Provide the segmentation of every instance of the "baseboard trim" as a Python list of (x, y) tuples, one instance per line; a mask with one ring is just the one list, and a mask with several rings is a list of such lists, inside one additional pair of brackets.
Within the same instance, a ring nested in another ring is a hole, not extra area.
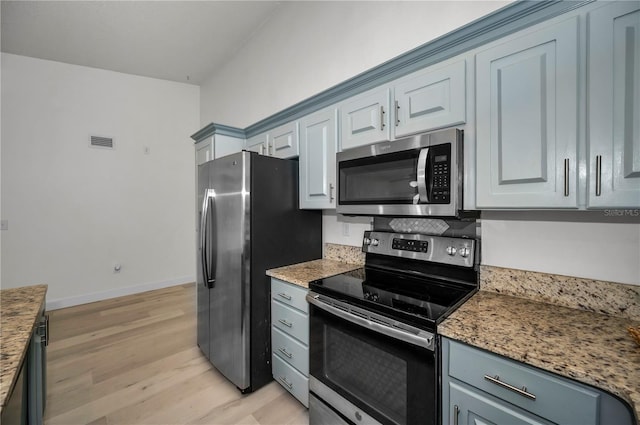
[(46, 311), (55, 310), (105, 300), (122, 296), (131, 295), (158, 289), (181, 285), (186, 283), (195, 282), (195, 276), (187, 276), (185, 277), (177, 278), (158, 282), (154, 282), (102, 291), (70, 297), (50, 300), (46, 300)]

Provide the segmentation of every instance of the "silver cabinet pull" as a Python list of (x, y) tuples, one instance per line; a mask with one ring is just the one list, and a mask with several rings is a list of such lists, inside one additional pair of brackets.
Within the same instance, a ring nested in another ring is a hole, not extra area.
[(279, 319), (278, 321), (285, 326), (288, 326), (286, 327), (292, 328), (293, 324), (292, 323), (287, 321), (283, 319)]
[(380, 108), (380, 120), (381, 130), (383, 130), (385, 126), (385, 122), (384, 115), (385, 115), (384, 106), (381, 105)]
[(280, 352), (285, 356), (290, 359), (292, 358), (292, 353), (288, 352), (284, 347), (281, 347), (277, 350)]
[(268, 155), (271, 156), (273, 155), (273, 144), (271, 143), (269, 143), (268, 148)]
[(330, 202), (333, 202), (335, 198), (333, 194), (334, 188), (334, 187), (333, 183), (330, 183), (329, 186), (329, 192)]
[(399, 112), (400, 108), (399, 101), (397, 100), (395, 100), (395, 125), (396, 127), (399, 126), (400, 122), (400, 117)]
[(458, 406), (459, 405), (454, 405), (453, 414), (453, 423), (454, 425), (458, 425), (459, 421), (459, 417), (460, 409)]
[(264, 144), (260, 145), (260, 154), (263, 155), (265, 154)]
[(601, 196), (601, 192), (602, 188), (601, 185), (602, 163), (602, 156), (597, 154), (596, 159), (596, 180), (595, 184), (596, 186), (595, 191), (595, 195), (597, 196)]
[(290, 301), (292, 298), (291, 296), (285, 293), (278, 293), (279, 296), (285, 299)]
[(284, 376), (280, 376), (282, 377), (279, 377), (279, 381), (283, 383), (285, 386), (291, 390), (293, 386), (293, 384), (287, 381), (287, 380)]
[(564, 160), (564, 196), (567, 197), (569, 196), (569, 159), (567, 158), (565, 159)]
[(489, 381), (497, 385), (512, 391), (520, 395), (532, 400), (536, 400), (536, 395), (527, 392), (526, 386), (523, 386), (522, 389), (513, 386), (500, 380), (498, 375), (492, 377), (488, 375), (484, 375), (484, 379)]

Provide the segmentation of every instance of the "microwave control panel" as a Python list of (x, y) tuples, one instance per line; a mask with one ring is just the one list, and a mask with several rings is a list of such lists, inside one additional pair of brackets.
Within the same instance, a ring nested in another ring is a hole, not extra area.
[(430, 199), (431, 203), (440, 204), (446, 204), (450, 203), (451, 191), (451, 144), (447, 143), (438, 145), (432, 146), (429, 151), (431, 176), (429, 184), (430, 188)]

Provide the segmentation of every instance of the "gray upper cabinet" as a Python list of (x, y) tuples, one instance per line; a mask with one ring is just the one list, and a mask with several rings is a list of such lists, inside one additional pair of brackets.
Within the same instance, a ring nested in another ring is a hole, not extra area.
[(333, 108), (328, 108), (317, 113), (304, 117), (300, 121), (299, 191), (299, 201), (301, 209), (335, 209), (336, 165), (337, 135), (337, 110)]
[(341, 130), (340, 151), (381, 141), (389, 140), (390, 136), (389, 127), (389, 105), (390, 101), (389, 94), (389, 90), (386, 86), (368, 91), (347, 100), (340, 106)]
[(280, 158), (288, 158), (297, 157), (299, 153), (298, 132), (298, 122), (296, 121), (278, 127), (268, 132), (267, 141), (268, 151), (268, 155)]
[(244, 143), (244, 139), (220, 134), (214, 134), (199, 141), (195, 144), (196, 160), (196, 165), (200, 165), (208, 161), (239, 152), (242, 150)]
[(397, 84), (394, 88), (394, 133), (396, 138), (430, 130), (465, 123), (466, 95), (466, 62), (462, 60), (445, 66), (434, 66), (411, 75), (408, 79)]
[(246, 143), (245, 150), (255, 152), (264, 156), (267, 152), (267, 134), (263, 133), (252, 137), (247, 139)]
[(589, 121), (587, 141), (588, 160), (587, 207), (597, 208), (610, 207), (640, 208), (640, 119), (640, 24), (640, 2), (625, 2), (604, 5), (589, 14), (588, 87), (588, 117)]
[(214, 159), (214, 136), (211, 136), (200, 141), (195, 144), (195, 149), (196, 165), (200, 165), (204, 163)]
[(505, 41), (480, 51), (476, 56), (476, 78), (477, 208), (577, 208), (577, 203), (578, 89), (578, 17), (510, 37)]

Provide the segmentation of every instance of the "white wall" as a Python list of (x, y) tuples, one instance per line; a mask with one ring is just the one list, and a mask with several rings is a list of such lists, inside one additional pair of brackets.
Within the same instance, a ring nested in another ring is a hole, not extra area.
[[(44, 283), (49, 284), (48, 307), (79, 303), (193, 280), (195, 265), (195, 173), (193, 144), (189, 137), (199, 126), (199, 87), (183, 84), (2, 53), (2, 219), (8, 220), (9, 229), (2, 232), (2, 288)], [(88, 147), (90, 135), (114, 137), (115, 150), (107, 150)], [(121, 263), (121, 272), (114, 273), (114, 263)]]

